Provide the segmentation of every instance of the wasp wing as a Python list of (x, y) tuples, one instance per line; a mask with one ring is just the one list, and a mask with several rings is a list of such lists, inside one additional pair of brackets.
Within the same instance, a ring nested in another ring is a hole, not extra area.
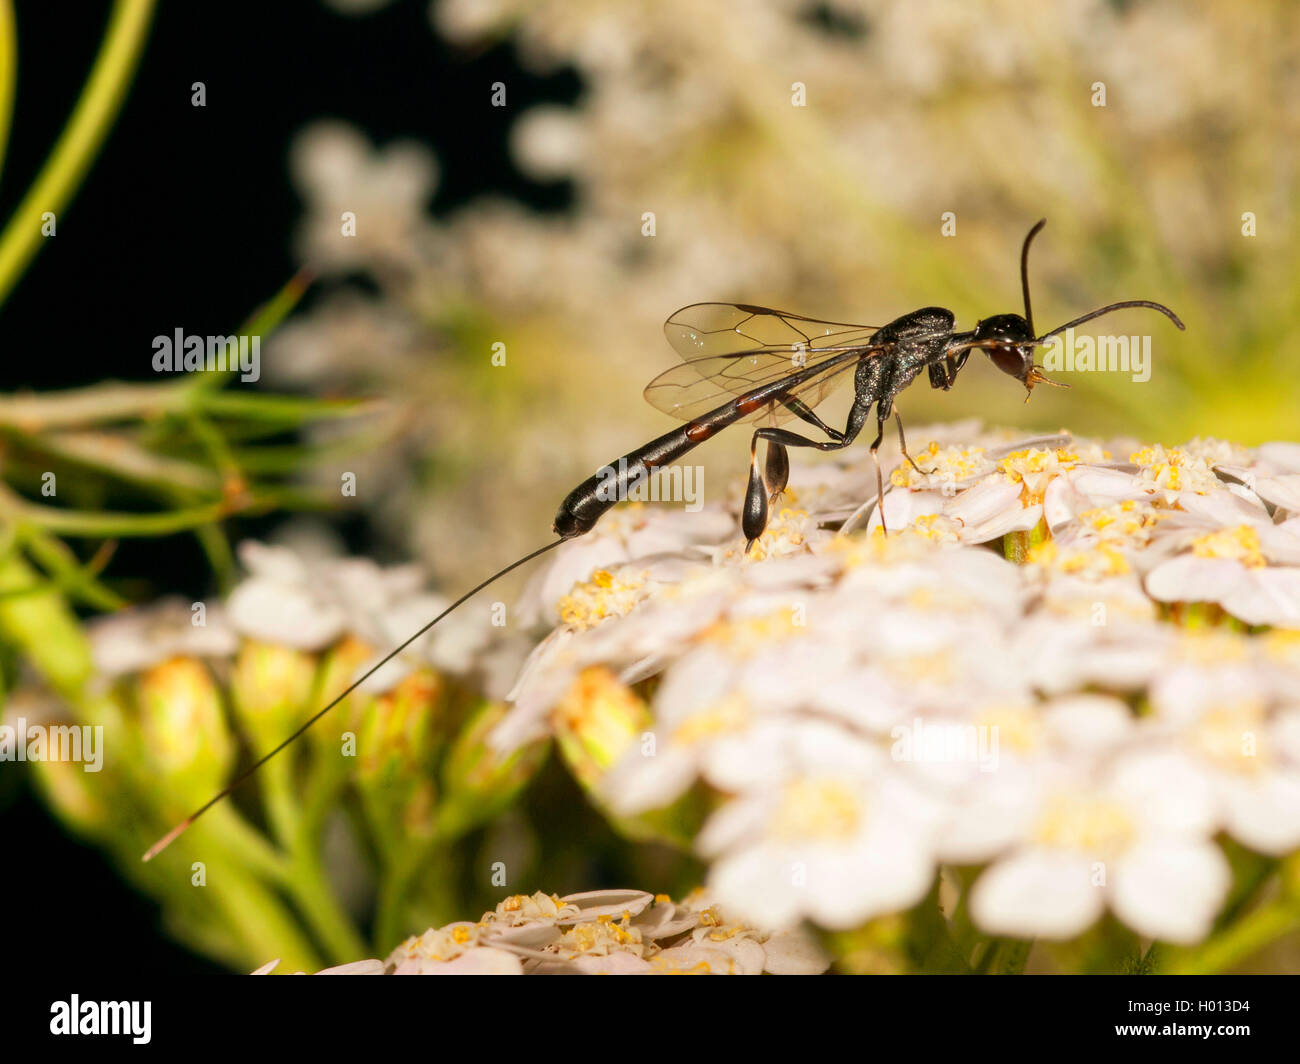
[[(790, 352), (749, 353), (743, 356), (743, 373), (741, 363), (729, 358), (718, 368), (705, 367), (706, 377), (694, 361), (670, 368), (650, 382), (644, 392), (645, 399), (658, 409), (684, 421), (690, 421), (733, 400), (788, 378), (801, 378), (788, 389), (780, 390), (750, 414), (737, 419), (735, 423), (758, 422), (780, 424), (796, 416), (795, 399), (805, 408), (815, 407), (850, 377), (846, 372), (884, 347), (854, 346), (828, 353), (817, 362), (825, 371), (805, 377), (804, 371), (816, 367), (792, 365)], [(720, 360), (711, 358), (703, 361), (716, 362)]]
[(812, 353), (821, 350), (866, 344), (878, 327), (839, 322), (824, 321), (788, 312), (746, 304), (716, 303), (699, 303), (682, 308), (669, 317), (664, 325), (665, 335), (673, 349), (686, 361), (691, 362), (707, 356), (729, 356), (750, 352), (782, 350), (802, 350)]
[[(864, 357), (871, 353), (870, 339), (878, 327), (820, 320), (788, 312), (745, 304), (701, 303), (680, 309), (665, 322), (665, 332), (670, 344), (685, 362), (653, 379), (643, 394), (653, 406), (673, 416), (688, 421), (754, 389), (834, 360), (824, 376), (814, 375), (781, 395), (783, 400), (797, 397), (807, 409), (816, 406), (847, 379), (843, 373), (858, 360), (840, 357), (856, 351)], [(792, 409), (773, 400), (742, 420), (778, 424), (796, 415)]]

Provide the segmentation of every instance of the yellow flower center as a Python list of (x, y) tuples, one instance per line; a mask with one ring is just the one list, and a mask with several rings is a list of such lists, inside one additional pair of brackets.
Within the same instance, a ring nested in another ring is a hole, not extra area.
[(709, 740), (721, 735), (741, 731), (746, 727), (749, 717), (742, 700), (733, 695), (704, 711), (694, 714), (673, 732), (671, 738), (674, 743), (689, 745)]
[(580, 631), (592, 628), (608, 618), (627, 615), (647, 594), (648, 572), (625, 569), (617, 575), (602, 569), (594, 571), (588, 581), (576, 583), (570, 593), (563, 597), (557, 607), (561, 622)]
[(804, 631), (804, 627), (795, 623), (796, 617), (794, 608), (780, 608), (768, 614), (719, 621), (705, 629), (700, 636), (702, 641), (720, 646), (737, 657), (749, 657), (769, 650), (774, 642), (790, 638)]
[(1151, 504), (1127, 500), (1120, 503), (1081, 512), (1077, 518), (1083, 526), (1095, 532), (1105, 541), (1141, 546), (1147, 543), (1156, 524), (1169, 514), (1156, 510)]
[(1027, 506), (1042, 502), (1045, 491), (1053, 478), (1074, 468), (1081, 458), (1077, 453), (1063, 448), (1030, 448), (1010, 453), (998, 461), (997, 468), (1010, 482), (1022, 484), (1021, 497), (1022, 505)]
[(1028, 753), (1039, 747), (1043, 731), (1039, 715), (1031, 706), (1009, 705), (986, 710), (978, 719), (977, 725), (989, 729), (997, 738), (999, 745), (1005, 743), (1018, 752)]
[(1258, 568), (1266, 566), (1266, 560), (1261, 552), (1258, 531), (1252, 527), (1244, 524), (1233, 527), (1222, 529), (1197, 538), (1193, 543), (1193, 552), (1196, 557), (1232, 560), (1238, 561), (1249, 568)]
[(1167, 449), (1160, 445), (1151, 445), (1130, 454), (1130, 461), (1141, 467), (1141, 479), (1152, 487), (1170, 492), (1189, 491), (1204, 495), (1220, 484), (1207, 459), (1178, 448)]
[(1190, 740), (1194, 749), (1221, 769), (1245, 775), (1253, 775), (1262, 772), (1272, 760), (1266, 742), (1266, 715), (1263, 706), (1253, 700), (1216, 706), (1204, 713), (1190, 732)]
[(892, 471), (889, 478), (893, 485), (900, 488), (925, 487), (967, 480), (987, 471), (991, 464), (983, 455), (984, 449), (980, 447), (962, 448), (952, 446), (940, 449), (936, 442), (931, 442), (920, 464), (926, 471), (920, 474), (905, 461)]
[(1100, 797), (1061, 794), (1050, 800), (1038, 821), (1034, 834), (1037, 841), (1048, 846), (1077, 850), (1096, 855), (1121, 853), (1132, 841), (1137, 829), (1128, 810), (1115, 801)]
[(796, 552), (805, 545), (810, 519), (807, 510), (785, 505), (770, 519), (766, 528), (746, 554), (742, 547), (729, 549), (726, 556), (752, 562)]
[(643, 952), (641, 930), (630, 926), (627, 918), (616, 924), (611, 917), (600, 917), (596, 921), (577, 924), (563, 936), (560, 948), (578, 953), (604, 955), (616, 947), (626, 947), (627, 951), (639, 955)]
[(1048, 540), (1031, 548), (1025, 558), (1026, 564), (1092, 579), (1125, 575), (1131, 571), (1131, 566), (1123, 553), (1110, 543), (1102, 542), (1089, 547), (1063, 550), (1054, 541)]
[(856, 790), (843, 781), (826, 779), (801, 779), (786, 785), (772, 824), (772, 832), (779, 839), (787, 841), (840, 840), (852, 837), (857, 831), (864, 815), (861, 798)]

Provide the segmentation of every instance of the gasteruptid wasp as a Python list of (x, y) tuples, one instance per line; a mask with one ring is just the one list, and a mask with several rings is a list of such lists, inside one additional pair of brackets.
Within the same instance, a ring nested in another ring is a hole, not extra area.
[[(973, 351), (983, 351), (998, 369), (1018, 379), (1029, 392), (1038, 383), (1054, 384), (1034, 361), (1034, 350), (1064, 331), (1119, 309), (1143, 307), (1161, 312), (1181, 330), (1185, 326), (1169, 307), (1148, 300), (1128, 300), (1105, 305), (1036, 337), (1028, 283), (1029, 244), (1046, 223), (1041, 219), (1026, 235), (1019, 258), (1025, 314), (1007, 313), (984, 318), (971, 331), (955, 331), (955, 314), (942, 307), (923, 307), (880, 327), (831, 322), (747, 304), (701, 303), (678, 310), (665, 323), (666, 338), (684, 362), (653, 379), (643, 394), (653, 406), (687, 423), (628, 453), (579, 485), (562, 501), (552, 528), (559, 538), (509, 564), (471, 589), (365, 672), (233, 782), (155, 843), (143, 857), (149, 860), (381, 668), (481, 590), (527, 562), (592, 529), (607, 511), (627, 496), (629, 487), (735, 423), (760, 423), (751, 436), (749, 478), (740, 520), (748, 548), (766, 527), (769, 504), (785, 489), (789, 473), (788, 447), (809, 447), (828, 452), (850, 446), (873, 415), (877, 432), (869, 450), (876, 461), (877, 505), (883, 496), (883, 479), (876, 455), (890, 417), (896, 420), (902, 456), (914, 467), (894, 400), (924, 370), (933, 388), (950, 389)], [(815, 412), (815, 407), (847, 379), (853, 369), (854, 397), (843, 431), (830, 427)], [(820, 441), (779, 426), (795, 417), (827, 436)], [(767, 445), (762, 465), (759, 460), (760, 440)]]

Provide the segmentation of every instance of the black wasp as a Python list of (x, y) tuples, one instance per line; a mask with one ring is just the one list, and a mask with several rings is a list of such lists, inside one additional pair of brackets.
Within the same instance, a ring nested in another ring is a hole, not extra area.
[[(1029, 244), (1046, 223), (1044, 218), (1029, 231), (1022, 246), (1020, 263), (1025, 315), (1009, 313), (982, 319), (971, 331), (955, 332), (953, 312), (941, 307), (923, 307), (880, 327), (831, 322), (748, 304), (700, 303), (678, 310), (665, 323), (666, 338), (685, 363), (657, 376), (645, 389), (645, 398), (655, 407), (687, 422), (624, 456), (574, 489), (561, 504), (553, 529), (563, 540), (584, 534), (642, 477), (675, 460), (733, 423), (763, 423), (752, 434), (749, 480), (742, 513), (742, 529), (750, 547), (766, 526), (769, 504), (785, 489), (789, 472), (788, 447), (809, 447), (831, 452), (851, 445), (874, 412), (876, 434), (870, 448), (874, 460), (890, 416), (896, 419), (902, 455), (917, 469), (908, 451), (895, 399), (924, 369), (933, 388), (950, 389), (972, 351), (982, 349), (998, 369), (1020, 380), (1029, 391), (1038, 383), (1054, 384), (1033, 361), (1034, 349), (1065, 330), (1121, 308), (1147, 307), (1163, 313), (1181, 330), (1185, 326), (1168, 307), (1146, 300), (1127, 300), (1102, 307), (1035, 337), (1030, 301), (1027, 267)], [(843, 431), (825, 424), (813, 409), (847, 379), (852, 368), (855, 396)], [(777, 426), (796, 417), (826, 434), (821, 441)], [(877, 499), (883, 498), (883, 480), (877, 459)], [(759, 441), (766, 441), (766, 461), (760, 468)]]
[[(370, 677), (475, 594), (514, 569), (593, 528), (601, 516), (627, 494), (629, 487), (655, 469), (670, 463), (732, 424), (766, 422), (751, 437), (751, 467), (741, 521), (748, 549), (766, 526), (769, 505), (785, 488), (789, 474), (788, 447), (810, 447), (829, 452), (852, 445), (874, 411), (877, 432), (870, 449), (874, 459), (890, 416), (896, 418), (903, 456), (912, 464), (895, 404), (896, 396), (925, 369), (933, 388), (949, 389), (973, 350), (984, 350), (997, 368), (1021, 381), (1029, 391), (1038, 383), (1053, 384), (1033, 361), (1033, 350), (1063, 331), (1115, 310), (1142, 306), (1162, 312), (1181, 330), (1185, 326), (1169, 308), (1147, 300), (1110, 303), (1039, 336), (1034, 335), (1027, 271), (1029, 244), (1046, 223), (1041, 219), (1027, 234), (1020, 253), (1024, 316), (1012, 313), (985, 318), (972, 331), (956, 332), (953, 312), (941, 307), (920, 308), (880, 328), (827, 321), (746, 304), (700, 303), (679, 310), (664, 323), (668, 340), (685, 362), (653, 379), (643, 394), (652, 405), (688, 423), (638, 448), (576, 487), (562, 502), (553, 526), (558, 539), (518, 559), (477, 585), (358, 677), (299, 728), (158, 841), (143, 855), (146, 862), (163, 850), (203, 813), (224, 798)], [(855, 395), (843, 432), (824, 423), (813, 409), (846, 380), (852, 367)], [(827, 435), (818, 441), (778, 426), (796, 417)], [(758, 441), (767, 442), (765, 464), (759, 469)], [(883, 498), (883, 480), (877, 459), (877, 501)]]

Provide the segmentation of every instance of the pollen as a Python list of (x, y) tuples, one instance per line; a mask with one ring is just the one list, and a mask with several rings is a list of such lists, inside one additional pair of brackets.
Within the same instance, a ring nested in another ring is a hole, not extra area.
[(997, 468), (1010, 482), (1021, 484), (1021, 503), (1026, 506), (1041, 503), (1047, 488), (1053, 478), (1074, 468), (1081, 461), (1079, 453), (1063, 448), (1030, 448), (1010, 453), (997, 462)]
[(564, 934), (558, 945), (561, 952), (571, 954), (607, 955), (617, 947), (641, 957), (644, 952), (640, 928), (630, 926), (628, 917), (617, 923), (608, 914), (597, 918), (594, 922), (580, 923)]
[(915, 533), (910, 525), (904, 530), (887, 535), (878, 524), (869, 535), (837, 536), (830, 540), (828, 549), (840, 555), (843, 564), (846, 569), (855, 569), (870, 565), (892, 565), (918, 559), (931, 553), (933, 543), (937, 542), (937, 538)]
[(1043, 729), (1039, 714), (1031, 707), (1024, 705), (1007, 705), (988, 710), (978, 719), (977, 724), (990, 730), (997, 738), (998, 744), (1005, 743), (1018, 752), (1029, 753), (1037, 749), (1041, 744)]
[(1287, 629), (1277, 628), (1269, 631), (1262, 636), (1262, 644), (1265, 655), (1270, 659), (1282, 664), (1288, 664), (1300, 668), (1300, 629), (1294, 628)]
[(589, 748), (621, 751), (648, 711), (645, 704), (631, 688), (620, 682), (616, 674), (606, 666), (589, 666), (580, 672), (553, 710), (553, 721), (563, 731), (580, 737)]
[(649, 593), (649, 575), (647, 571), (626, 567), (615, 574), (603, 569), (596, 570), (587, 581), (577, 583), (558, 605), (559, 616), (562, 623), (580, 631), (592, 628), (609, 618), (628, 615)]
[[(806, 545), (808, 532), (813, 523), (807, 511), (799, 507), (784, 506), (774, 515), (763, 532), (743, 557), (746, 562), (756, 562), (801, 551)], [(733, 549), (727, 552), (728, 558), (743, 554), (740, 550)]]
[(724, 921), (717, 905), (711, 905), (701, 910), (698, 921), (700, 927), (715, 927), (722, 926)]
[(1140, 479), (1154, 492), (1162, 492), (1165, 505), (1173, 505), (1177, 492), (1188, 491), (1203, 496), (1221, 485), (1208, 460), (1183, 449), (1175, 448), (1167, 449), (1158, 444), (1143, 448), (1131, 454), (1129, 460), (1140, 467)]
[(1218, 628), (1214, 629), (1184, 629), (1181, 633), (1182, 637), (1175, 649), (1178, 659), (1192, 664), (1212, 666), (1241, 663), (1249, 657), (1249, 641), (1242, 636), (1229, 630)]
[(1149, 503), (1127, 500), (1122, 502), (1081, 512), (1077, 517), (1081, 524), (1104, 540), (1144, 547), (1149, 542), (1154, 528), (1163, 519), (1168, 516), (1168, 512), (1158, 510)]
[(1054, 541), (1049, 540), (1032, 547), (1026, 555), (1026, 564), (1037, 566), (1043, 569), (1092, 580), (1127, 575), (1132, 569), (1126, 556), (1114, 545), (1104, 541), (1085, 548), (1062, 548)]
[(776, 838), (787, 841), (840, 840), (851, 837), (857, 832), (864, 815), (863, 803), (857, 791), (843, 781), (824, 779), (798, 779), (787, 785), (773, 819), (771, 829)]
[(1266, 560), (1261, 552), (1258, 532), (1252, 527), (1245, 524), (1219, 530), (1200, 537), (1193, 541), (1192, 550), (1196, 557), (1239, 561), (1248, 568), (1260, 568), (1266, 566)]
[(954, 544), (960, 541), (960, 522), (941, 514), (931, 514), (915, 517), (908, 530), (924, 539), (932, 542)]
[(702, 712), (693, 714), (673, 732), (671, 738), (674, 743), (690, 745), (709, 740), (721, 735), (742, 731), (748, 724), (749, 716), (742, 699), (733, 695)]
[(1055, 797), (1048, 803), (1035, 828), (1034, 836), (1042, 845), (1083, 851), (1089, 854), (1119, 854), (1130, 845), (1137, 833), (1136, 825), (1128, 810), (1114, 800), (1075, 794), (1062, 794)]
[(932, 441), (926, 451), (921, 464), (926, 467), (924, 473), (919, 473), (905, 460), (890, 473), (890, 482), (896, 487), (922, 490), (971, 479), (990, 471), (992, 467), (991, 461), (984, 457), (984, 449), (980, 447), (965, 448), (955, 447), (940, 448), (937, 443)]
[(1243, 701), (1215, 706), (1203, 714), (1191, 732), (1192, 748), (1222, 769), (1244, 775), (1256, 775), (1264, 771), (1272, 761), (1266, 741), (1267, 732), (1266, 715), (1263, 706), (1256, 701)]
[(806, 629), (795, 623), (795, 613), (790, 607), (782, 607), (770, 613), (716, 622), (701, 633), (701, 640), (721, 646), (737, 657), (746, 658), (768, 651), (773, 644), (801, 634)]

